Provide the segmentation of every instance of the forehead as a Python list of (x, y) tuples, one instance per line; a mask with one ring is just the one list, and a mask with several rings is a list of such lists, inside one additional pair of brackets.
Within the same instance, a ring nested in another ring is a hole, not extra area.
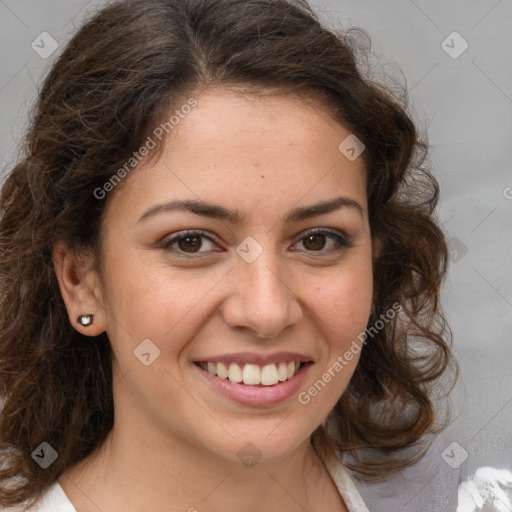
[[(158, 158), (138, 167), (129, 178), (130, 183), (122, 194), (131, 211), (138, 211), (149, 202), (186, 198), (207, 200), (220, 197), (226, 202), (239, 204), (238, 210), (243, 211), (250, 205), (261, 208), (263, 204), (276, 206), (281, 201), (310, 203), (319, 197), (329, 199), (342, 194), (356, 196), (361, 201), (366, 189), (366, 172), (364, 158), (349, 161), (340, 151), (339, 146), (351, 133), (346, 127), (333, 119), (322, 104), (293, 95), (271, 95), (264, 97), (237, 94), (220, 90), (210, 90), (196, 97), (197, 105), (180, 116), (167, 137), (160, 142), (161, 153)], [(168, 117), (176, 113), (176, 106)]]
[(207, 91), (197, 98), (198, 104), (193, 110), (181, 120), (176, 133), (170, 135), (168, 145), (174, 147), (185, 142), (197, 146), (225, 148), (237, 146), (242, 150), (257, 148), (263, 153), (269, 148), (285, 151), (288, 158), (293, 157), (288, 147), (293, 147), (296, 154), (301, 152), (302, 148), (309, 149), (311, 145), (318, 146), (322, 139), (324, 145), (332, 145), (329, 135), (337, 131), (337, 136), (351, 134), (344, 126), (332, 118), (326, 106), (318, 101), (293, 94), (275, 94), (267, 93), (263, 96), (217, 89)]

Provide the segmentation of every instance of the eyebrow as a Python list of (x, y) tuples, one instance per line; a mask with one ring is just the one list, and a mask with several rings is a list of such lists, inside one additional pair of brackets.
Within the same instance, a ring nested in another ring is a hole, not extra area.
[[(142, 214), (136, 223), (144, 222), (162, 212), (183, 211), (188, 211), (197, 215), (225, 221), (235, 224), (242, 224), (246, 217), (237, 210), (232, 209), (219, 205), (198, 200), (177, 200), (163, 204), (159, 204), (152, 207)], [(300, 221), (332, 212), (341, 208), (346, 208), (358, 211), (363, 218), (364, 216), (364, 209), (358, 202), (353, 199), (342, 196), (336, 198), (324, 201), (311, 205), (303, 207), (297, 207), (291, 210), (287, 215), (284, 220), (287, 224)]]

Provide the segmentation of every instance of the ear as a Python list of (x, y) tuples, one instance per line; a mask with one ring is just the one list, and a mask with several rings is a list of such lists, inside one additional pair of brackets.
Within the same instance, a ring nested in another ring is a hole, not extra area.
[[(79, 332), (87, 336), (97, 336), (106, 330), (105, 315), (101, 291), (100, 281), (96, 271), (92, 268), (93, 262), (92, 255), (83, 253), (77, 255), (63, 241), (59, 241), (53, 246), (52, 259), (62, 296), (66, 306), (71, 325)], [(77, 321), (78, 315), (94, 314), (93, 322), (88, 326), (83, 326)]]

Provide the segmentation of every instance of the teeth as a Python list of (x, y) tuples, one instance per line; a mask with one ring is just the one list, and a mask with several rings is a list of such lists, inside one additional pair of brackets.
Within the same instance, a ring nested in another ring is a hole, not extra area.
[(221, 363), (207, 362), (200, 362), (199, 365), (213, 375), (215, 375), (222, 379), (227, 379), (232, 382), (239, 383), (243, 383), (247, 385), (262, 385), (269, 386), (277, 384), (279, 382), (283, 382), (292, 377), (300, 368), (300, 361), (292, 361), (287, 363), (283, 362), (269, 364), (262, 367), (254, 364), (246, 364), (241, 367), (236, 363), (232, 363), (228, 365)]
[(275, 364), (270, 364), (263, 367), (261, 371), (261, 384), (266, 385), (273, 385), (280, 381), (279, 380), (278, 371)]
[(295, 371), (295, 362), (292, 361), (287, 364), (287, 374), (288, 378), (292, 377), (294, 375)]
[(288, 377), (287, 364), (283, 362), (281, 362), (279, 363), (278, 374), (278, 379), (279, 381), (283, 381), (287, 380)]
[(220, 378), (224, 379), (228, 378), (228, 368), (222, 363), (217, 363), (217, 374)]
[(241, 369), (238, 364), (234, 363), (233, 363), (229, 365), (228, 378), (231, 382), (239, 383), (242, 382), (243, 378), (243, 374)]
[(258, 366), (253, 364), (246, 364), (243, 368), (243, 380), (244, 384), (255, 385), (260, 384), (261, 380), (261, 374), (260, 370)]

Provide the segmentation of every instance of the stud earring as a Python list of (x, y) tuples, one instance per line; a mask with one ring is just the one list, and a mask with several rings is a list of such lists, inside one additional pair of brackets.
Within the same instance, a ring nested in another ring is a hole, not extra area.
[(90, 314), (86, 315), (82, 315), (78, 316), (77, 321), (79, 324), (85, 327), (90, 325), (92, 324), (94, 315), (93, 314)]

